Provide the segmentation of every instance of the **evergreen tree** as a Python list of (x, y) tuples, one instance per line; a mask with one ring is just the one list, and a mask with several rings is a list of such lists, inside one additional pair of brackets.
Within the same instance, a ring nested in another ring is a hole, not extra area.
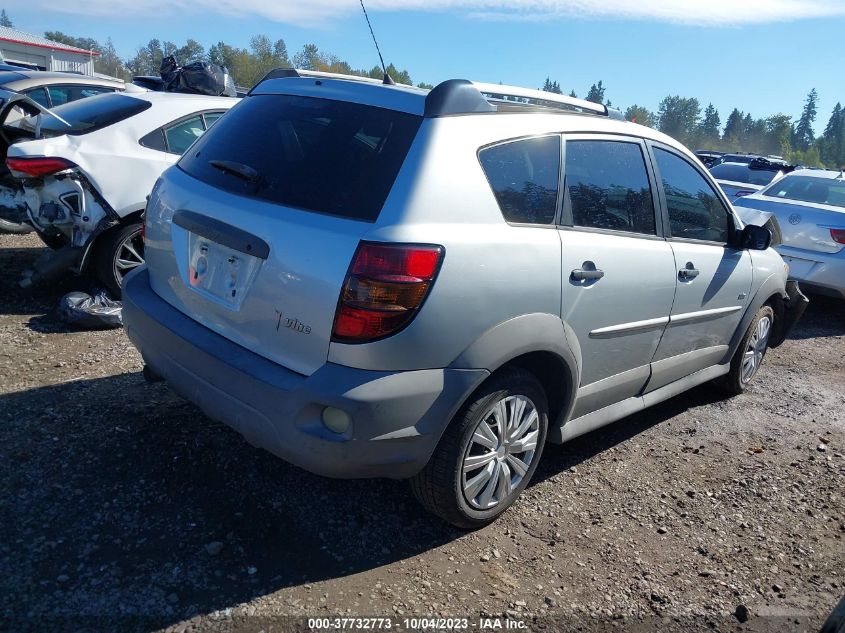
[(601, 80), (597, 84), (593, 84), (590, 89), (587, 95), (586, 100), (595, 103), (600, 104), (604, 104), (605, 98), (605, 88)]
[(577, 98), (577, 95), (574, 90), (571, 90), (569, 96), (573, 98)]
[(728, 118), (725, 126), (723, 138), (728, 144), (738, 149), (741, 142), (744, 137), (743, 130), (743, 123), (744, 113), (735, 108), (731, 113)]
[(807, 97), (802, 114), (795, 128), (794, 141), (793, 143), (796, 148), (806, 152), (815, 140), (815, 135), (812, 127), (817, 115), (817, 108), (818, 94), (814, 87)]
[(704, 111), (702, 120), (699, 129), (700, 140), (713, 146), (717, 145), (721, 139), (720, 134), (721, 124), (721, 120), (717, 109), (710, 103)]
[(542, 89), (543, 91), (558, 94), (562, 94), (561, 89), (557, 81), (552, 82), (548, 76), (545, 81), (544, 85)]
[(842, 168), (845, 164), (845, 109), (843, 109), (841, 103), (837, 103), (833, 110), (829, 121), (819, 142), (819, 147), (821, 160), (827, 165), (834, 168)]
[(15, 27), (14, 26), (5, 9), (0, 9), (0, 26), (11, 28)]

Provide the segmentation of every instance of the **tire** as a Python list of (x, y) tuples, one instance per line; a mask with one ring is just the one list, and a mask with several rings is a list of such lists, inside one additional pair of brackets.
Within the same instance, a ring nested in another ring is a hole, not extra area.
[(763, 306), (756, 314), (752, 320), (732, 360), (729, 373), (716, 381), (721, 388), (733, 395), (738, 395), (744, 392), (760, 368), (768, 348), (768, 341), (774, 326), (774, 310), (768, 306)]
[[(136, 267), (144, 263), (143, 241), (141, 237), (142, 222), (138, 221), (132, 221), (111, 230), (100, 237), (96, 248), (94, 273), (97, 279), (108, 291), (114, 299), (120, 299), (123, 276)], [(127, 246), (131, 249), (131, 253), (123, 249)]]
[(26, 234), (32, 232), (34, 229), (32, 225), (27, 221), (17, 222), (0, 217), (0, 234)]
[[(505, 369), (494, 375), (475, 392), (450, 422), (426, 467), (409, 481), (414, 495), (429, 512), (462, 529), (478, 529), (493, 522), (510, 507), (532, 478), (542, 454), (548, 428), (548, 403), (543, 387), (529, 371), (515, 367)], [(504, 426), (512, 435), (503, 441), (493, 410), (500, 406), (499, 415), (506, 414), (507, 422)], [(523, 432), (518, 436), (513, 433), (524, 426)], [(521, 423), (512, 428), (514, 418)], [(530, 450), (517, 450), (533, 446)]]

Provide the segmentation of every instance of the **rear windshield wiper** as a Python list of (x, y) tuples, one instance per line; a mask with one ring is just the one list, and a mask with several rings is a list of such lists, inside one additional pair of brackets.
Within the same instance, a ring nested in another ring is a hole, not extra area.
[(215, 168), (240, 178), (251, 183), (255, 183), (259, 180), (260, 176), (257, 170), (247, 165), (232, 161), (215, 159), (208, 162), (208, 164)]

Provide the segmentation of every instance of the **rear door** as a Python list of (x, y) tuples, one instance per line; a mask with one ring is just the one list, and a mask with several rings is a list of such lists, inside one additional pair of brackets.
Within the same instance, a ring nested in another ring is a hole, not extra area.
[(674, 256), (675, 272), (678, 284), (670, 321), (654, 359), (649, 390), (655, 389), (721, 361), (728, 350), (728, 345), (744, 313), (752, 283), (752, 267), (750, 253), (733, 245), (735, 229), (733, 217), (711, 181), (697, 165), (668, 146), (651, 144), (655, 167), (661, 183), (660, 191), (666, 229)]
[(672, 250), (663, 237), (653, 177), (647, 163), (645, 145), (636, 138), (592, 135), (566, 135), (564, 200), (560, 233), (562, 244), (562, 317), (574, 333), (582, 357), (581, 380), (574, 416), (580, 416), (639, 393), (648, 380), (650, 363), (669, 318), (676, 285)]
[(341, 287), (356, 248), (380, 214), (419, 127), (422, 118), (406, 113), (342, 101), (284, 95), (259, 94), (247, 97), (215, 124), (162, 179), (148, 205), (146, 253), (152, 288), (169, 303), (208, 328), (258, 354), (298, 372), (310, 375), (326, 362)]

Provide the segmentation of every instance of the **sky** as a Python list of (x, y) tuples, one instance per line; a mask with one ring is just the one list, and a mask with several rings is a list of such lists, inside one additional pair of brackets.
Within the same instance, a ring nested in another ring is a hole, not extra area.
[[(592, 83), (602, 80), (612, 105), (623, 108), (637, 103), (655, 111), (661, 99), (669, 94), (698, 98), (704, 106), (712, 102), (719, 110), (723, 125), (734, 106), (759, 118), (780, 113), (799, 117), (808, 92), (815, 87), (820, 95), (816, 132), (822, 131), (837, 100), (845, 103), (845, 82), (842, 75), (845, 25), (845, 0), (364, 0), (386, 61), (408, 70), (413, 80), (434, 83), (454, 77), (540, 88), (547, 77), (583, 97)], [(34, 33), (55, 30), (103, 41), (110, 36), (122, 57), (131, 57), (137, 48), (153, 38), (181, 43), (192, 37), (207, 47), (220, 40), (244, 48), (255, 33), (284, 39), (291, 55), (308, 42), (349, 62), (354, 67), (369, 68), (379, 62), (358, 0), (88, 0), (60, 3), (53, 0), (0, 1), (17, 28)]]

